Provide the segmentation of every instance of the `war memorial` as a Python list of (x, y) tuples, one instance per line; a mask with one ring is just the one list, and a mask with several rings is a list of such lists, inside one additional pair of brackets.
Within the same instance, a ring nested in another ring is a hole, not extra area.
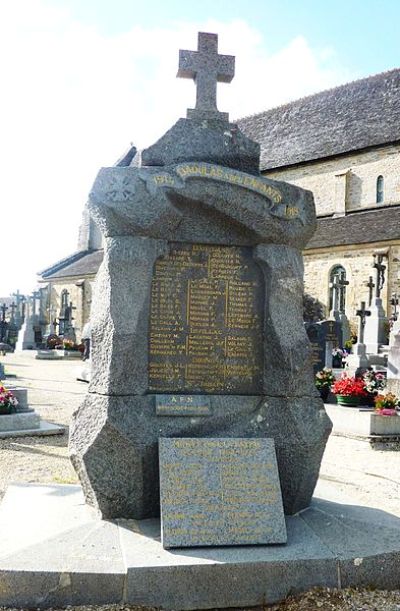
[(332, 426), (314, 384), (311, 349), (302, 318), (303, 266), (301, 251), (315, 230), (316, 222), (312, 192), (259, 176), (259, 145), (244, 135), (216, 105), (217, 82), (230, 82), (234, 75), (234, 56), (218, 55), (217, 34), (199, 33), (197, 51), (180, 51), (178, 76), (196, 81), (196, 105), (153, 145), (120, 165), (101, 169), (90, 192), (88, 208), (105, 239), (104, 259), (97, 276), (91, 319), (91, 379), (86, 397), (74, 416), (70, 432), (70, 456), (82, 486), (58, 486), (46, 498), (52, 532), (45, 542), (35, 541), (29, 562), (17, 555), (12, 569), (0, 564), (0, 604), (43, 606), (121, 602), (173, 609), (221, 608), (267, 604), (317, 585), (335, 587), (366, 585), (391, 588), (398, 584), (398, 518), (352, 504), (329, 493), (324, 498), (312, 499), (324, 450)]

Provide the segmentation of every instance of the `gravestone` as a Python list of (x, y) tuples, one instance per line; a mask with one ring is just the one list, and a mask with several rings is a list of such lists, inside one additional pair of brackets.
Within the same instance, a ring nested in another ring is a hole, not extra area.
[(383, 263), (384, 258), (387, 257), (387, 249), (382, 249), (382, 252), (378, 251), (374, 254), (374, 262), (373, 266), (375, 277), (372, 284), (373, 296), (371, 304), (369, 308), (370, 314), (365, 323), (364, 341), (366, 348), (366, 354), (379, 355), (380, 346), (387, 344), (386, 331), (386, 327), (388, 320), (383, 305), (382, 292), (385, 281), (385, 275), (386, 267)]
[[(303, 325), (303, 265), (301, 252), (315, 230), (316, 220), (312, 194), (293, 185), (264, 178), (259, 173), (260, 146), (249, 139), (215, 107), (216, 81), (231, 80), (234, 58), (217, 54), (217, 35), (200, 33), (198, 56), (185, 51), (180, 55), (180, 76), (196, 78), (198, 103), (157, 142), (142, 152), (141, 161), (100, 170), (89, 197), (89, 211), (104, 235), (104, 259), (97, 275), (92, 304), (91, 380), (85, 400), (73, 417), (70, 435), (70, 456), (79, 477), (88, 503), (97, 508), (104, 518), (124, 517), (140, 519), (160, 515), (158, 450), (158, 438), (274, 438), (285, 513), (293, 514), (309, 505), (318, 476), (322, 456), (331, 425), (315, 387), (309, 358), (310, 346)], [(164, 406), (173, 406), (172, 397), (187, 397), (181, 410), (166, 414)], [(208, 413), (187, 414), (190, 397), (196, 397), (196, 405)]]
[(186, 438), (172, 439), (162, 438), (159, 446), (160, 460), (161, 516), (163, 547), (178, 547), (220, 545), (240, 545), (285, 543), (287, 539), (278, 472), (273, 439), (206, 439)]
[(388, 353), (387, 372), (387, 387), (388, 391), (394, 393), (396, 396), (400, 396), (400, 323), (396, 321), (391, 332), (390, 344)]
[(356, 312), (356, 314), (359, 318), (359, 322), (357, 338), (357, 343), (353, 345), (352, 352), (347, 358), (348, 369), (352, 372), (359, 372), (369, 367), (370, 363), (366, 353), (366, 346), (364, 342), (364, 335), (366, 322), (371, 315), (371, 311), (367, 310), (365, 302), (361, 301), (360, 307)]
[(311, 360), (315, 374), (325, 367), (332, 367), (332, 348), (342, 348), (342, 327), (341, 322), (332, 320), (327, 320), (319, 322), (306, 324), (306, 330), (308, 338), (310, 342), (312, 351), (311, 356)]

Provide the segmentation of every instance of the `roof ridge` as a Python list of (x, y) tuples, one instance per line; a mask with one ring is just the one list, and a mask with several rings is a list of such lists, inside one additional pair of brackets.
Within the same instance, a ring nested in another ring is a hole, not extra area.
[(374, 80), (376, 78), (396, 72), (400, 72), (400, 68), (392, 68), (392, 69), (377, 73), (372, 74), (365, 77), (360, 78), (325, 89), (319, 91), (281, 104), (267, 109), (263, 111), (243, 116), (235, 120), (235, 122), (245, 121), (245, 120), (254, 118), (264, 116), (270, 112), (283, 109), (298, 103), (306, 101), (313, 98), (333, 92), (333, 91), (342, 89), (351, 85)]

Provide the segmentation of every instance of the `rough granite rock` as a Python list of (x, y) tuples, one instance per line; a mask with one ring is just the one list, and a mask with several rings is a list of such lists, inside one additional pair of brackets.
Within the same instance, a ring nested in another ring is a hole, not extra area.
[(285, 514), (293, 514), (308, 506), (317, 480), (322, 456), (331, 425), (320, 398), (311, 396), (295, 397), (210, 395), (212, 416), (192, 418), (171, 416), (156, 417), (155, 396), (104, 396), (90, 392), (74, 417), (70, 435), (70, 449), (71, 459), (80, 479), (88, 502), (99, 510), (103, 518), (126, 517), (142, 519), (159, 515), (158, 437), (270, 437), (274, 439), (280, 476)]
[[(159, 514), (158, 437), (274, 437), (285, 511), (289, 515), (309, 506), (331, 424), (314, 385), (309, 346), (302, 319), (303, 269), (301, 250), (315, 231), (316, 221), (313, 194), (295, 186), (263, 178), (258, 174), (259, 148), (216, 110), (214, 88), (212, 93), (198, 90), (196, 109), (178, 123), (154, 145), (142, 153), (142, 165), (104, 168), (99, 172), (89, 198), (89, 210), (105, 237), (104, 259), (97, 277), (92, 306), (92, 377), (86, 399), (73, 417), (70, 439), (70, 453), (88, 502), (99, 509), (104, 518), (146, 518)], [(211, 403), (211, 413), (199, 416), (156, 415), (156, 387), (158, 393), (205, 396)], [(212, 51), (217, 66), (216, 36), (204, 34), (198, 40)], [(190, 317), (192, 281), (200, 298), (192, 323)], [(209, 373), (209, 350), (221, 385), (212, 391), (213, 380)], [(240, 388), (241, 376), (247, 377), (246, 391), (228, 390)], [(213, 88), (220, 77), (217, 68), (210, 81)], [(190, 353), (189, 344), (197, 334), (197, 348)], [(211, 260), (213, 249), (218, 252), (213, 264), (203, 262)], [(150, 380), (149, 367), (158, 372)], [(152, 283), (153, 278), (163, 286), (162, 290)], [(154, 311), (159, 317), (153, 330)], [(238, 260), (243, 278), (235, 269)], [(186, 334), (186, 345), (179, 333)], [(190, 76), (198, 70), (197, 62)], [(161, 301), (165, 311), (161, 318)]]

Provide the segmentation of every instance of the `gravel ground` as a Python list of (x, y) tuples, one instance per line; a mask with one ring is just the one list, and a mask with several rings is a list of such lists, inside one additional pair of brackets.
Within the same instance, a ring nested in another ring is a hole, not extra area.
[[(363, 504), (400, 516), (400, 452), (372, 450), (366, 442), (331, 435), (327, 445), (321, 469), (320, 478), (334, 482), (338, 489), (355, 497)], [(29, 404), (36, 409), (44, 420), (68, 427), (72, 414), (78, 406), (87, 390), (87, 384), (75, 380), (74, 372), (79, 365), (79, 361), (37, 361), (30, 354), (18, 355), (13, 354), (1, 359), (7, 372), (17, 374), (18, 378), (9, 380), (9, 384), (28, 388)], [(10, 483), (78, 483), (77, 479), (68, 457), (67, 446), (68, 434), (53, 436), (0, 439), (0, 500)], [(400, 611), (400, 592), (315, 589), (299, 597), (289, 598), (281, 604), (270, 607), (274, 611), (354, 610)], [(79, 611), (135, 611), (137, 607), (121, 605), (110, 605), (98, 607), (87, 606), (70, 608)]]

